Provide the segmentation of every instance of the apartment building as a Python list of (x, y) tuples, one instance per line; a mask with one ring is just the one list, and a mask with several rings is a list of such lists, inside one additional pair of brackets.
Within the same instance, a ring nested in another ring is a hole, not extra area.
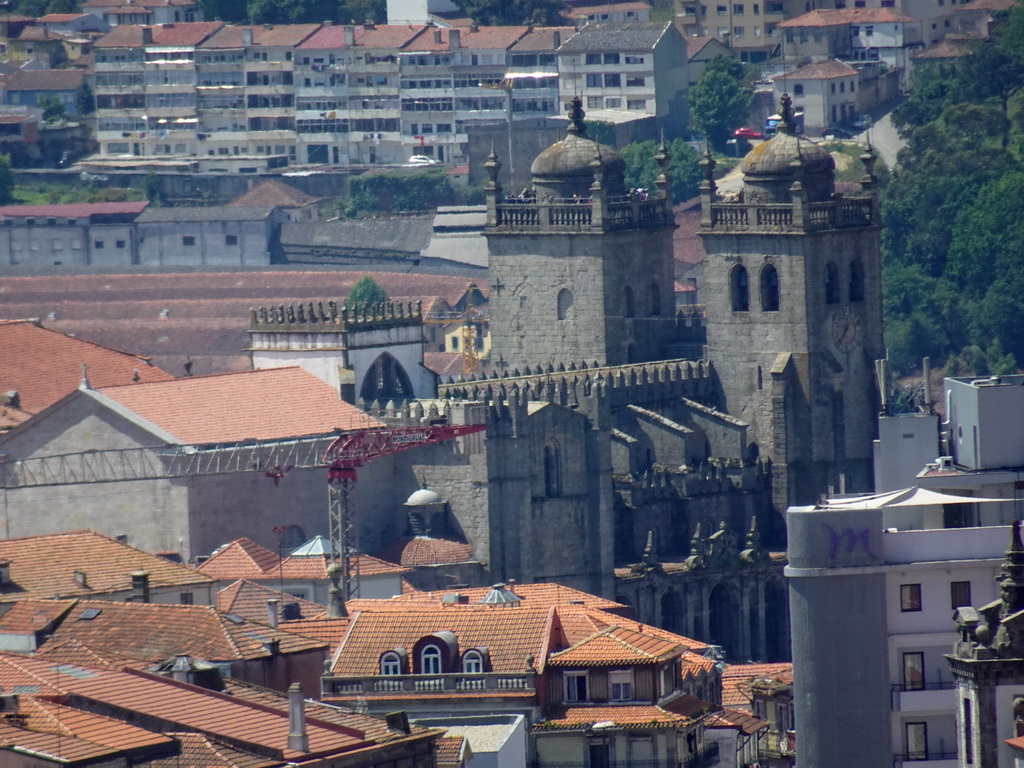
[(906, 68), (908, 54), (923, 46), (923, 23), (891, 8), (852, 8), (833, 10), (815, 10), (786, 21), (779, 25), (784, 37), (784, 49), (788, 57), (795, 60), (807, 57), (816, 59), (834, 58), (846, 61), (881, 61), (894, 68)]
[(295, 110), (297, 139), (299, 144), (299, 162), (324, 165), (345, 165), (350, 163), (349, 144), (350, 129), (348, 67), (352, 60), (357, 39), (363, 36), (364, 29), (360, 27), (325, 25), (304, 40), (297, 48), (295, 66), (296, 98)]
[(731, 48), (743, 62), (763, 62), (777, 50), (780, 43), (778, 24), (807, 10), (805, 4), (796, 0), (761, 0), (757, 2), (728, 0), (675, 0), (674, 6), (676, 27), (684, 37), (712, 37)]
[(194, 22), (203, 20), (202, 12), (195, 0), (83, 0), (81, 8), (84, 13), (90, 13), (102, 18), (110, 27), (125, 24), (140, 25), (156, 25)]
[(196, 54), (198, 133), (201, 154), (221, 156), (242, 156), (248, 154), (248, 136), (246, 119), (245, 58), (245, 43), (246, 33), (251, 40), (251, 30), (226, 25), (197, 46)]

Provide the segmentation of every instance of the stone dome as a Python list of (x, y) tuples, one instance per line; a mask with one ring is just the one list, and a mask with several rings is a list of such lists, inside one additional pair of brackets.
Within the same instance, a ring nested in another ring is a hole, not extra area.
[(569, 113), (569, 124), (566, 137), (547, 148), (536, 157), (531, 166), (531, 174), (538, 197), (569, 198), (574, 195), (589, 196), (598, 158), (603, 171), (603, 183), (611, 195), (622, 194), (624, 189), (625, 162), (614, 148), (597, 142), (586, 135), (586, 125), (583, 120), (585, 113), (577, 96)]
[(827, 150), (811, 141), (781, 132), (774, 137), (753, 148), (744, 158), (741, 164), (741, 169), (744, 175), (787, 175), (791, 177), (794, 173), (793, 162), (799, 160), (802, 164), (804, 174), (835, 172), (835, 162)]
[(442, 503), (443, 499), (435, 492), (426, 488), (421, 488), (409, 496), (404, 506), (425, 506)]

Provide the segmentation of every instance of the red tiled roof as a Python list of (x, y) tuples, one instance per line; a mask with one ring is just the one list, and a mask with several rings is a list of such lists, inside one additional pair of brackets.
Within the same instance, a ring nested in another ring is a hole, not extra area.
[(330, 385), (298, 367), (291, 367), (101, 388), (101, 393), (187, 444), (193, 445), (239, 442), (249, 439), (270, 440), (332, 433), (336, 429), (347, 430), (380, 426), (380, 422), (342, 400)]
[[(264, 658), (271, 655), (265, 646), (267, 641), (278, 640), (281, 654), (298, 653), (326, 648), (322, 642), (246, 621), (218, 611), (211, 606), (152, 603), (126, 603), (95, 601), (79, 601), (46, 641), (59, 643), (73, 638), (101, 654), (109, 651), (138, 660), (156, 663), (181, 653), (185, 653), (214, 662), (225, 662)], [(100, 611), (90, 619), (82, 615), (87, 611)]]
[(144, 669), (151, 666), (151, 662), (134, 659), (107, 648), (100, 650), (87, 646), (76, 638), (72, 638), (62, 642), (48, 642), (34, 654), (34, 658), (48, 659), (65, 664), (102, 669), (122, 669), (129, 668)]
[[(973, 55), (973, 50), (967, 45), (959, 41), (944, 39), (937, 44), (929, 47), (915, 51), (911, 54), (911, 58), (916, 60), (921, 59), (957, 59), (966, 56)], [(969, 6), (962, 6), (956, 10), (963, 10), (969, 8)], [(1012, 0), (1015, 4), (1018, 0)]]
[(722, 676), (722, 704), (728, 706), (750, 705), (749, 683), (756, 679), (770, 678), (780, 674), (792, 673), (792, 663), (759, 663), (757, 664), (729, 664)]
[(438, 766), (445, 765), (453, 765), (457, 766), (462, 764), (467, 742), (465, 736), (447, 736), (439, 739), (437, 743), (436, 754), (436, 762)]
[[(471, 50), (506, 50), (524, 36), (530, 29), (525, 26), (505, 26), (487, 27), (481, 26), (473, 28), (460, 28), (460, 48)], [(404, 47), (404, 51), (450, 51), (450, 30), (446, 28), (432, 27)]]
[(555, 51), (558, 46), (555, 39), (557, 33), (559, 45), (567, 40), (578, 32), (574, 26), (564, 26), (562, 27), (533, 27), (513, 44), (511, 49), (516, 53), (520, 53), (532, 51), (547, 52)]
[(214, 579), (223, 580), (247, 579), (256, 576), (262, 576), (280, 563), (281, 559), (277, 554), (246, 537), (242, 537), (231, 542), (220, 549), (207, 560), (197, 567), (200, 572)]
[(350, 621), (349, 617), (329, 618), (322, 616), (313, 618), (306, 618), (281, 622), (278, 627), (283, 631), (294, 632), (304, 637), (313, 638), (320, 640), (329, 644), (331, 656), (343, 639), (348, 629)]
[[(8, 722), (0, 721), (0, 755), (6, 754), (7, 749), (15, 747), (21, 750), (26, 750), (35, 757), (45, 756), (56, 762), (73, 765), (80, 761), (87, 765), (94, 762), (114, 761), (118, 756), (119, 750), (105, 745), (59, 733), (36, 731), (28, 728), (16, 727)], [(13, 760), (12, 765), (21, 764), (17, 757), (7, 757), (0, 760)]]
[(173, 737), (180, 745), (178, 754), (166, 757), (147, 760), (145, 764), (146, 768), (274, 768), (280, 765), (279, 760), (249, 754), (232, 748), (218, 741), (213, 741), (202, 733), (168, 732), (168, 736)]
[[(26, 727), (36, 731), (45, 731), (66, 737), (70, 737), (110, 748), (121, 750), (172, 743), (172, 739), (165, 735), (94, 713), (71, 707), (66, 700), (27, 697), (19, 700), (19, 714), (27, 716)], [(19, 741), (19, 746), (27, 746)]]
[[(677, 727), (691, 722), (705, 711), (714, 706), (691, 697), (684, 696), (664, 706), (649, 705), (569, 706), (548, 708), (547, 721), (534, 725), (535, 731), (578, 729), (584, 726), (607, 722), (627, 726), (632, 729)], [(691, 698), (701, 706), (695, 708), (689, 706)]]
[[(148, 201), (138, 201), (60, 204), (44, 205), (14, 205), (0, 206), (0, 216), (10, 217), (61, 218), (88, 218), (93, 215), (128, 215), (139, 214), (149, 205)], [(56, 70), (62, 72), (67, 72), (70, 70)], [(17, 74), (29, 74), (24, 71)]]
[[(321, 50), (346, 48), (346, 27), (341, 25), (324, 26), (307, 38), (298, 46), (298, 50)], [(354, 40), (357, 45), (359, 40), (363, 35), (365, 29), (361, 26), (355, 26), (352, 31)]]
[(41, 600), (25, 599), (17, 602), (10, 606), (0, 617), (0, 634), (8, 635), (17, 634), (31, 634), (47, 631), (58, 623), (76, 604), (76, 600)]
[(38, 19), (39, 22), (48, 23), (60, 23), (69, 22), (83, 17), (90, 14), (74, 13), (52, 13), (43, 16)]
[(300, 207), (315, 203), (321, 199), (304, 192), (276, 179), (270, 179), (256, 185), (247, 192), (231, 201), (228, 205), (235, 206), (267, 206)]
[(473, 546), (464, 542), (441, 538), (415, 537), (395, 540), (384, 546), (378, 554), (383, 559), (410, 567), (471, 562), (475, 560)]
[(11, 322), (0, 321), (0, 392), (17, 391), (19, 398), (18, 409), (29, 414), (38, 413), (77, 388), (82, 378), (82, 365), (87, 363), (90, 380), (99, 386), (130, 383), (137, 375), (142, 382), (165, 381), (172, 379), (170, 374), (149, 364), (149, 359), (115, 350), (49, 330), (29, 321)]
[(741, 710), (725, 708), (710, 716), (705, 722), (706, 727), (717, 728), (734, 728), (746, 734), (751, 735), (769, 727), (769, 722)]
[(197, 22), (166, 24), (152, 26), (152, 35), (153, 45), (160, 46), (193, 46), (197, 45), (224, 26), (223, 22), (214, 21), (210, 22)]
[[(622, 620), (622, 616), (614, 616), (603, 611), (613, 611), (628, 608), (623, 604), (562, 585), (553, 583), (542, 582), (530, 584), (510, 584), (505, 587), (521, 598), (522, 604), (532, 607), (547, 607), (554, 606), (582, 611), (597, 609), (596, 613), (610, 621), (601, 628)], [(440, 605), (444, 596), (456, 592), (465, 596), (470, 604), (479, 602), (491, 591), (492, 587), (459, 587), (461, 588), (441, 591), (418, 591), (391, 598), (386, 601), (375, 601), (381, 604), (402, 605), (407, 602), (422, 602)], [(591, 631), (584, 636), (589, 636), (595, 632)]]
[(684, 649), (682, 644), (623, 627), (615, 626), (603, 630), (598, 633), (575, 644), (568, 649), (554, 654), (547, 660), (549, 665), (561, 667), (576, 667), (634, 665), (660, 662), (680, 654)]
[(372, 28), (365, 28), (363, 34), (357, 41), (357, 47), (386, 49), (401, 48), (415, 39), (419, 35), (430, 28), (424, 25), (377, 25)]
[[(148, 573), (150, 588), (203, 586), (212, 583), (210, 578), (187, 567), (118, 542), (95, 531), (79, 531), (0, 540), (0, 558), (10, 562), (10, 586), (0, 586), (0, 603), (30, 597), (85, 597), (129, 590), (131, 586), (131, 572), (143, 570)], [(76, 571), (84, 575), (85, 585), (75, 578)]]
[(60, 41), (61, 39), (58, 35), (42, 27), (30, 26), (26, 26), (16, 35), (12, 36), (12, 40), (31, 42), (54, 41)]
[[(279, 572), (284, 579), (317, 579), (324, 580), (328, 579), (327, 567), (333, 562), (325, 556), (314, 555), (299, 556), (293, 555), (284, 559), (278, 567), (274, 569), (272, 576)], [(408, 573), (410, 569), (372, 556), (361, 554), (357, 556), (351, 556), (353, 565), (361, 576)]]
[(424, 352), (424, 366), (434, 373), (442, 377), (448, 378), (449, 377), (453, 378), (465, 374), (465, 357), (460, 353), (434, 352)]
[(852, 24), (875, 23), (915, 23), (919, 20), (908, 16), (889, 8), (849, 8), (832, 10), (824, 9), (817, 9), (777, 24), (781, 28), (800, 28), (838, 26)]
[(857, 76), (857, 70), (846, 64), (833, 59), (829, 59), (811, 63), (786, 74), (786, 79), (799, 80), (824, 80), (844, 77)]
[[(249, 580), (240, 579), (217, 592), (215, 607), (220, 611), (240, 616), (248, 621), (263, 624), (269, 624), (268, 609), (268, 600), (279, 600), (278, 611), (279, 617), (286, 604), (295, 604), (302, 615), (311, 618), (325, 613), (325, 607), (317, 603), (290, 595)], [(296, 629), (291, 629), (298, 634), (302, 634)]]

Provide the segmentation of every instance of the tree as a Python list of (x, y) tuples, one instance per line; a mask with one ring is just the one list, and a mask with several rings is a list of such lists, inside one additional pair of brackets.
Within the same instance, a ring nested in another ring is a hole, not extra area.
[(743, 65), (732, 57), (720, 56), (708, 62), (699, 80), (690, 91), (689, 102), (695, 124), (704, 132), (716, 150), (725, 151), (726, 143), (735, 129), (741, 126), (748, 116), (752, 95), (751, 90), (743, 85), (745, 73)]
[(0, 154), (0, 204), (5, 205), (12, 203), (14, 201), (15, 177), (11, 164), (11, 159), (9, 154)]
[(561, 15), (567, 6), (563, 0), (453, 0), (464, 14), (480, 24), (487, 25), (519, 25), (526, 24), (549, 25), (565, 25), (565, 20)]
[(349, 306), (364, 306), (370, 304), (382, 303), (388, 301), (388, 293), (369, 275), (364, 275), (353, 287), (347, 297), (346, 302)]
[(83, 84), (77, 89), (75, 97), (75, 104), (76, 114), (80, 116), (85, 116), (91, 114), (95, 109), (95, 98), (91, 89), (87, 83), (83, 82)]
[[(672, 198), (677, 202), (690, 199), (698, 193), (701, 174), (698, 155), (690, 145), (680, 139), (674, 139), (665, 144), (670, 158), (667, 170), (672, 186)], [(652, 141), (630, 143), (619, 152), (626, 163), (626, 174), (625, 179), (627, 187), (653, 189), (659, 169), (655, 159), (659, 143)]]
[(346, 213), (350, 216), (371, 212), (402, 212), (432, 210), (441, 205), (450, 205), (454, 200), (454, 194), (445, 172), (437, 168), (414, 172), (380, 172), (363, 174), (352, 179)]
[(39, 97), (37, 105), (42, 111), (42, 116), (44, 121), (49, 124), (55, 123), (63, 119), (66, 114), (66, 108), (63, 102), (55, 97), (44, 95)]

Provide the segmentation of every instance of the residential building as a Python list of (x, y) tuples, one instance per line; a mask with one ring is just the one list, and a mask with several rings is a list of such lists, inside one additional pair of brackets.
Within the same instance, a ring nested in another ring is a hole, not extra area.
[(0, 264), (10, 265), (127, 266), (140, 263), (136, 221), (149, 205), (147, 201), (134, 202), (57, 204), (53, 205), (14, 205), (0, 207)]
[(719, 56), (734, 57), (735, 53), (729, 48), (714, 37), (706, 36), (686, 37), (688, 87), (694, 86), (701, 77), (708, 62)]
[(570, 3), (565, 15), (578, 24), (583, 24), (596, 22), (609, 23), (650, 22), (651, 6), (641, 0), (628, 0), (624, 2), (612, 2), (604, 3), (591, 0), (577, 0)]
[(778, 25), (785, 19), (803, 11), (803, 3), (798, 4), (792, 0), (765, 0), (761, 2), (719, 2), (714, 4), (692, 0), (674, 0), (675, 25), (685, 39), (711, 37), (721, 44), (728, 46), (741, 61), (755, 63), (764, 61), (776, 52), (780, 44)]
[(81, 11), (99, 16), (110, 26), (125, 25), (158, 25), (197, 22), (203, 21), (201, 10), (195, 0), (83, 0)]
[(908, 56), (924, 45), (923, 22), (918, 18), (910, 17), (891, 8), (870, 8), (859, 7), (850, 9), (814, 10), (778, 24), (783, 33), (784, 49), (787, 56), (793, 59), (808, 57), (816, 60), (834, 58), (847, 62), (860, 61), (881, 61), (891, 68), (906, 69), (909, 64)]
[(791, 94), (795, 111), (804, 113), (804, 131), (810, 135), (816, 135), (829, 126), (845, 124), (854, 121), (859, 113), (859, 96), (861, 77), (857, 69), (834, 59), (826, 59), (806, 65), (775, 79), (774, 84), (775, 96), (780, 98), (787, 92)]
[(52, 13), (38, 18), (38, 25), (55, 32), (79, 35), (85, 33), (104, 33), (110, 30), (110, 25), (97, 15), (93, 13)]
[(686, 45), (672, 23), (635, 22), (626, 24), (589, 24), (558, 48), (560, 96), (567, 110), (574, 96), (580, 95), (587, 109), (625, 110), (638, 117), (654, 116), (669, 135), (677, 135), (687, 123), (686, 95), (688, 80), (686, 69)]
[(89, 376), (100, 386), (121, 384), (133, 381), (159, 381), (173, 378), (170, 374), (155, 366), (150, 358), (118, 351), (81, 339), (43, 328), (37, 320), (0, 321), (0, 388), (5, 398), (4, 410), (0, 415), (0, 431), (10, 428), (47, 408), (78, 387), (81, 381), (83, 364), (88, 366)]
[(256, 206), (272, 206), (281, 214), (284, 221), (291, 222), (309, 222), (319, 218), (319, 205), (323, 199), (305, 193), (276, 179), (269, 179), (258, 184), (244, 194), (231, 201), (229, 205), (235, 207)]
[[(250, 622), (268, 625), (275, 628), (283, 622), (308, 620), (324, 617), (327, 612), (324, 605), (291, 595), (286, 592), (246, 579), (240, 579), (216, 591), (216, 609), (223, 613), (236, 615)], [(302, 630), (295, 630), (297, 634), (302, 634)]]
[(9, 35), (6, 42), (6, 52), (10, 59), (17, 61), (37, 62), (37, 66), (41, 66), (45, 68), (55, 68), (65, 63), (67, 57), (64, 46), (64, 36), (40, 26), (25, 26), (15, 35)]
[(295, 53), (296, 100), (295, 109), (297, 137), (300, 145), (299, 160), (312, 165), (348, 165), (350, 161), (350, 133), (349, 66), (357, 55), (354, 48), (357, 38), (363, 36), (364, 27), (325, 25), (301, 42)]
[(282, 216), (278, 208), (270, 206), (229, 206), (149, 208), (136, 218), (135, 224), (138, 240), (138, 264), (151, 266), (252, 265), (267, 265), (271, 263), (271, 245)]
[(42, 107), (41, 101), (44, 97), (60, 103), (64, 108), (67, 115), (77, 115), (80, 109), (79, 102), (82, 87), (85, 81), (85, 74), (79, 69), (44, 69), (40, 70), (22, 69), (4, 78), (5, 103), (9, 105), (23, 105), (31, 107)]
[(768, 723), (768, 727), (759, 740), (758, 751), (761, 764), (768, 768), (793, 768), (795, 761), (797, 733), (795, 729), (793, 698), (793, 675), (791, 666), (790, 669), (759, 675), (749, 680), (746, 685), (751, 699), (751, 706), (755, 715)]
[(120, 602), (133, 600), (165, 604), (211, 605), (213, 580), (169, 558), (152, 554), (127, 544), (127, 535), (116, 540), (94, 531), (82, 530), (0, 540), (0, 602), (10, 603), (28, 599), (51, 598), (101, 600)]
[(250, 154), (246, 116), (245, 29), (227, 24), (198, 45), (195, 54), (197, 85), (197, 140), (201, 142), (200, 155), (246, 157)]
[(1000, 14), (1015, 6), (1011, 0), (973, 0), (956, 8), (956, 30), (958, 34), (987, 39), (998, 22)]

